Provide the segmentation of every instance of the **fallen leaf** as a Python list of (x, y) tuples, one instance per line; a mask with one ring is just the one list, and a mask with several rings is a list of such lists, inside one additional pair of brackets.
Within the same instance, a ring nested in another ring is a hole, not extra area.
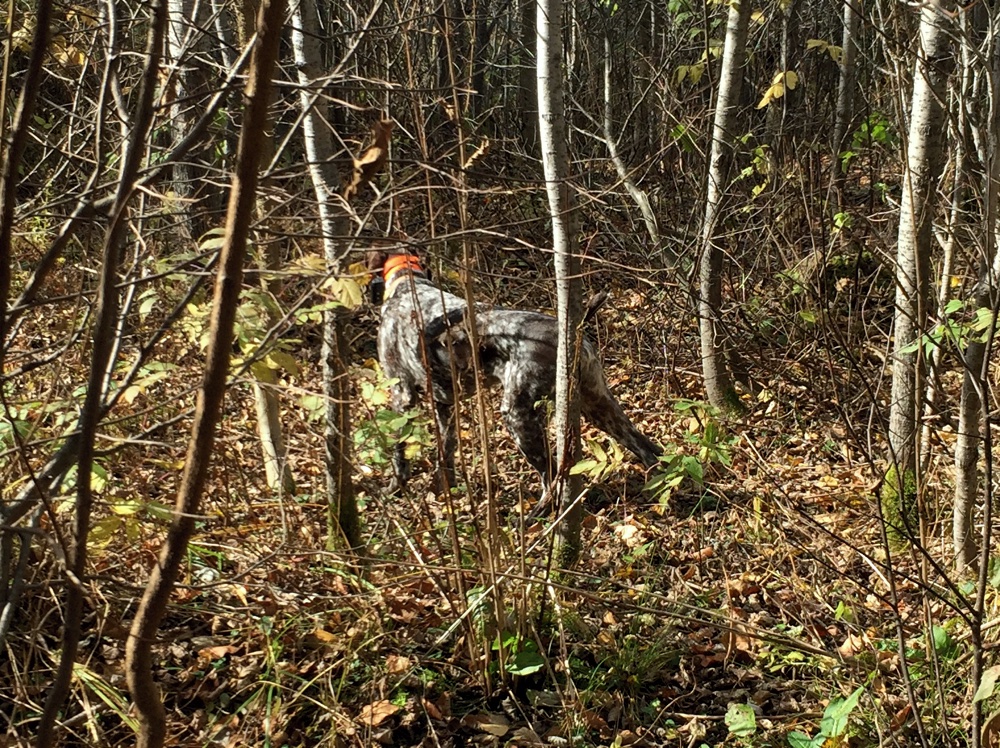
[(510, 725), (509, 721), (502, 715), (485, 713), (474, 715), (467, 715), (462, 719), (462, 723), (467, 726), (488, 733), (497, 737), (503, 737), (509, 731)]
[(381, 700), (368, 704), (362, 708), (357, 718), (357, 721), (371, 727), (376, 727), (400, 711), (400, 707), (387, 700)]
[(866, 651), (870, 648), (866, 639), (863, 635), (849, 633), (844, 642), (837, 648), (842, 657), (847, 658), (855, 657), (860, 653)]
[(386, 657), (386, 663), (387, 669), (390, 674), (398, 674), (406, 672), (410, 670), (412, 666), (412, 663), (411, 659), (405, 656), (391, 654)]

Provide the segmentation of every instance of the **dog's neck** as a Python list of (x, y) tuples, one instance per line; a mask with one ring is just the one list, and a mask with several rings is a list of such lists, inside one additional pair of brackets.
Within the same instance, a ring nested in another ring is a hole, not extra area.
[(419, 264), (419, 259), (412, 255), (394, 255), (387, 260), (383, 266), (383, 277), (385, 285), (384, 299), (391, 298), (400, 284), (410, 278), (416, 277), (426, 279), (426, 274)]

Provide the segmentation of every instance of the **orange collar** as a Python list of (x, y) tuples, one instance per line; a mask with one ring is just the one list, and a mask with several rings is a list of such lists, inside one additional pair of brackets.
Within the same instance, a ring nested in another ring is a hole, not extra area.
[(423, 274), (423, 270), (420, 266), (418, 257), (411, 255), (396, 255), (391, 257), (384, 263), (383, 270), (383, 278), (388, 288), (392, 278), (399, 273), (405, 270)]

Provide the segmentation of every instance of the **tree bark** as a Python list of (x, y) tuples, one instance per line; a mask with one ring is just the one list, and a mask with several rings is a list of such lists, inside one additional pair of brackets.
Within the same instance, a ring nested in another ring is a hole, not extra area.
[[(321, 93), (322, 56), (318, 38), (310, 32), (319, 25), (315, 0), (302, 0), (293, 13), (292, 38), (303, 116), (302, 127), (310, 175), (317, 201), (327, 269), (332, 275), (339, 272), (344, 253), (341, 240), (348, 232), (346, 204), (340, 195), (341, 181), (334, 158), (335, 150)], [(326, 406), (325, 441), (325, 459), (328, 500), (328, 548), (340, 546), (342, 537), (349, 548), (359, 549), (362, 544), (359, 519), (351, 473), (351, 391), (344, 331), (345, 319), (341, 309), (325, 311), (322, 352), (323, 384)]]
[(846, 174), (840, 155), (845, 148), (847, 134), (854, 118), (854, 102), (856, 87), (857, 38), (861, 15), (860, 0), (844, 0), (843, 17), (842, 48), (834, 127), (832, 139), (835, 198), (839, 205), (842, 201), (842, 195)]
[(581, 478), (569, 472), (580, 456), (580, 410), (577, 367), (582, 321), (582, 286), (574, 226), (574, 206), (569, 182), (570, 168), (565, 117), (562, 32), (563, 0), (538, 0), (536, 27), (537, 43), (539, 134), (553, 236), (554, 263), (557, 293), (558, 339), (555, 396), (556, 470), (552, 488), (556, 505), (564, 515), (560, 531), (559, 563), (563, 569), (572, 566), (579, 556), (582, 515), (580, 496)]
[(922, 6), (919, 45), (915, 67), (906, 161), (904, 173), (897, 246), (892, 385), (889, 420), (890, 464), (895, 472), (900, 496), (904, 493), (906, 475), (915, 476), (918, 434), (918, 416), (922, 408), (917, 394), (923, 391), (922, 383), (925, 373), (923, 346), (919, 345), (933, 301), (930, 262), (933, 220), (938, 180), (940, 176), (944, 123), (945, 88), (952, 60), (947, 26), (949, 1), (933, 0)]
[(259, 158), (266, 133), (271, 80), (279, 47), (285, 10), (285, 0), (264, 0), (259, 16), (258, 36), (252, 56), (246, 94), (246, 113), (239, 144), (227, 215), (225, 242), (221, 251), (216, 283), (204, 380), (198, 395), (194, 420), (174, 515), (158, 561), (153, 568), (126, 642), (126, 676), (140, 722), (138, 748), (160, 748), (165, 741), (166, 729), (164, 709), (152, 675), (152, 647), (198, 516), (226, 388), (232, 344), (233, 327), (242, 285), (243, 262), (255, 204)]
[[(978, 473), (983, 420), (983, 405), (989, 382), (986, 367), (987, 341), (973, 339), (968, 342), (962, 356), (963, 376), (955, 450), (955, 494), (953, 510), (953, 544), (956, 568), (959, 572), (971, 566), (978, 572), (978, 551), (973, 522), (974, 511), (980, 499)], [(1000, 279), (1000, 243), (997, 239), (996, 223), (999, 213), (997, 201), (1000, 196), (1000, 90), (1000, 51), (995, 51), (991, 76), (992, 99), (989, 106), (988, 159), (984, 189), (986, 207), (983, 219), (984, 253), (981, 259), (980, 281), (974, 296), (974, 307), (993, 309)], [(963, 53), (963, 66), (970, 62)]]
[(522, 146), (528, 155), (534, 156), (538, 145), (537, 78), (537, 67), (534, 54), (536, 42), (535, 0), (520, 0), (520, 12), (519, 16), (521, 45), (518, 73), (518, 106), (521, 116), (521, 132)]
[(722, 301), (723, 253), (720, 244), (723, 211), (733, 157), (733, 148), (739, 122), (738, 109), (742, 88), (751, 2), (730, 5), (715, 112), (708, 175), (705, 212), (701, 242), (698, 309), (703, 372), (707, 399), (712, 405), (725, 412), (738, 411), (741, 407), (726, 360), (725, 335), (719, 315)]
[[(170, 128), (175, 142), (181, 141), (197, 118), (196, 114), (201, 105), (200, 98), (207, 93), (207, 73), (200, 58), (207, 44), (206, 30), (208, 26), (210, 7), (207, 0), (167, 0), (169, 21), (166, 38), (167, 62), (172, 66), (171, 77), (172, 89), (166, 93), (170, 98)], [(172, 187), (179, 200), (182, 225), (192, 241), (197, 241), (212, 224), (205, 214), (207, 205), (201, 204), (204, 198), (211, 199), (213, 191), (200, 195), (200, 186), (208, 183), (209, 166), (203, 150), (186, 159), (175, 163), (172, 168)]]

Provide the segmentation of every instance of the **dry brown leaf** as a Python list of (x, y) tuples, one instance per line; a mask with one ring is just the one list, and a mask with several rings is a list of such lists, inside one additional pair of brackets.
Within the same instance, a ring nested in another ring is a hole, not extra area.
[(237, 652), (238, 648), (231, 645), (222, 645), (218, 646), (211, 646), (200, 649), (198, 655), (200, 659), (209, 660), (215, 660)]
[(390, 654), (386, 659), (387, 671), (391, 674), (399, 674), (409, 671), (412, 667), (412, 663), (411, 659), (405, 656)]
[(982, 744), (983, 748), (1000, 748), (1000, 710), (992, 713), (985, 722), (982, 731)]
[(353, 160), (353, 171), (343, 191), (343, 196), (345, 200), (349, 201), (381, 171), (387, 159), (389, 143), (394, 123), (390, 120), (384, 119), (376, 122), (373, 127), (374, 137), (374, 143), (358, 158)]
[(867, 651), (870, 649), (869, 643), (864, 635), (849, 633), (844, 641), (838, 648), (839, 653), (846, 659), (857, 656), (859, 653)]
[(497, 737), (502, 737), (507, 734), (510, 728), (510, 723), (503, 715), (495, 714), (483, 713), (474, 715), (467, 715), (462, 719), (462, 723), (467, 726), (488, 733)]
[(376, 727), (400, 711), (400, 707), (387, 700), (381, 700), (368, 704), (362, 708), (357, 718), (357, 721), (370, 727)]

